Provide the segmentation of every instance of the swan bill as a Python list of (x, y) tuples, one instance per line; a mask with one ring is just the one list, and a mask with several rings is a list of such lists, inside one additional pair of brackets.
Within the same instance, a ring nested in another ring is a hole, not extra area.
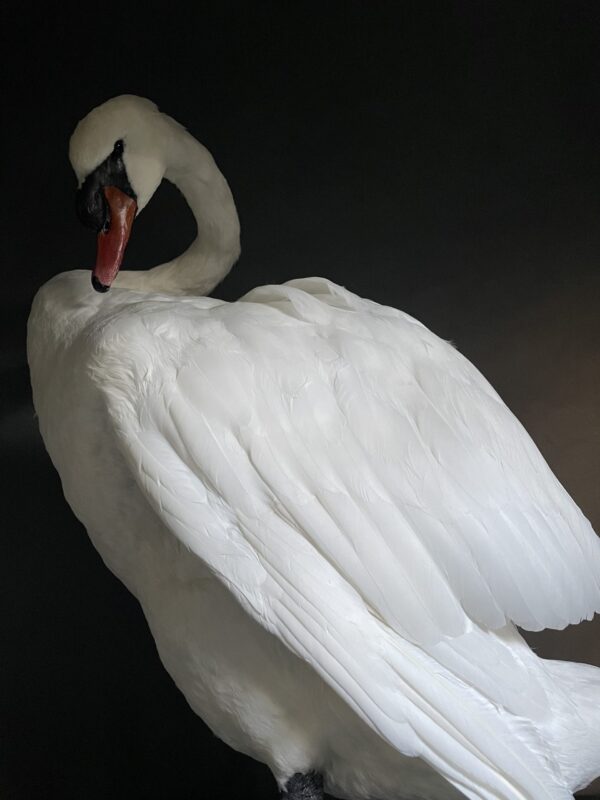
[(136, 200), (114, 186), (108, 186), (103, 189), (109, 210), (108, 224), (98, 233), (97, 242), (97, 254), (96, 263), (92, 273), (92, 287), (99, 292), (104, 292), (108, 291), (118, 272), (121, 265), (137, 209)]

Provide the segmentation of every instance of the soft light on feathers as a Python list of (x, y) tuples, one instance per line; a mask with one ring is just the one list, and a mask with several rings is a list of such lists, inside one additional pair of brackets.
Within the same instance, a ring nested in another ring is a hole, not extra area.
[(96, 109), (76, 128), (69, 153), (80, 182), (123, 138), (127, 173), (143, 208), (164, 175), (178, 183), (198, 218), (199, 238), (185, 254), (146, 273), (122, 273), (107, 296), (91, 292), (87, 271), (60, 274), (39, 290), (30, 317), (28, 347), (34, 397), (44, 441), (61, 476), (66, 497), (106, 562), (141, 602), (163, 662), (194, 709), (227, 743), (269, 764), (280, 784), (297, 771), (321, 770), (329, 792), (345, 798), (468, 797), (489, 800), (564, 800), (600, 773), (600, 669), (542, 660), (532, 653), (513, 626), (562, 628), (600, 611), (600, 544), (586, 519), (552, 473), (526, 432), (480, 373), (451, 346), (401, 311), (376, 305), (320, 277), (257, 288), (232, 305), (203, 296), (228, 272), (239, 253), (239, 224), (229, 189), (208, 151), (148, 101), (124, 95)]

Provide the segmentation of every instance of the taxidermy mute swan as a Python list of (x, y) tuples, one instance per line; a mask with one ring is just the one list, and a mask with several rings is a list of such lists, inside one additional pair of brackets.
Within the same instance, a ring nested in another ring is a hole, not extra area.
[[(479, 372), (450, 345), (398, 310), (365, 300), (323, 278), (307, 278), (255, 289), (232, 304), (206, 297), (239, 256), (239, 222), (228, 185), (205, 148), (148, 100), (123, 95), (93, 110), (77, 127), (70, 142), (70, 159), (79, 180), (78, 208), (81, 219), (98, 231), (98, 255), (91, 281), (87, 271), (64, 272), (48, 282), (35, 297), (29, 324), (28, 350), (35, 405), (44, 441), (62, 480), (65, 496), (108, 566), (140, 600), (163, 663), (191, 705), (221, 740), (269, 765), (285, 797), (316, 800), (324, 790), (340, 798), (470, 798), (565, 800), (600, 773), (600, 670), (590, 666), (542, 660), (531, 651), (515, 629), (564, 628), (600, 611), (600, 543), (580, 511), (556, 479), (525, 431)], [(178, 185), (198, 219), (198, 239), (182, 256), (146, 272), (118, 272), (134, 217), (147, 204), (164, 176)]]

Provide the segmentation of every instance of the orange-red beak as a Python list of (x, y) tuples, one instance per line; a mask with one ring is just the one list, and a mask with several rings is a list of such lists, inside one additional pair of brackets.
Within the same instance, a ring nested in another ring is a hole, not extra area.
[(116, 276), (121, 265), (137, 209), (137, 204), (134, 199), (114, 186), (108, 186), (103, 189), (110, 211), (108, 230), (99, 231), (97, 242), (97, 254), (96, 263), (92, 273), (92, 284), (96, 291), (107, 292)]

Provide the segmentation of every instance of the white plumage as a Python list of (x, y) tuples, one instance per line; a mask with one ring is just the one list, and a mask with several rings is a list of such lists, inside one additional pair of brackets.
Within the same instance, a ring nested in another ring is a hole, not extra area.
[(105, 159), (116, 139), (123, 139), (126, 172), (143, 208), (164, 175), (178, 183), (198, 218), (199, 238), (181, 258), (146, 273), (120, 273), (108, 295), (92, 292), (87, 271), (62, 273), (39, 290), (30, 318), (28, 343), (34, 398), (43, 438), (63, 481), (65, 495), (107, 564), (137, 596), (145, 612), (163, 662), (192, 706), (223, 740), (270, 765), (281, 786), (294, 772), (322, 771), (329, 792), (346, 798), (450, 798), (457, 790), (472, 798), (565, 798), (600, 773), (600, 669), (540, 660), (514, 629), (562, 628), (600, 611), (600, 544), (588, 522), (554, 476), (528, 435), (480, 373), (452, 347), (405, 313), (365, 300), (320, 277), (257, 288), (233, 304), (203, 297), (229, 270), (239, 252), (239, 225), (228, 187), (205, 148), (146, 100), (122, 96), (96, 109), (78, 126), (71, 143), (71, 158), (80, 182)]

